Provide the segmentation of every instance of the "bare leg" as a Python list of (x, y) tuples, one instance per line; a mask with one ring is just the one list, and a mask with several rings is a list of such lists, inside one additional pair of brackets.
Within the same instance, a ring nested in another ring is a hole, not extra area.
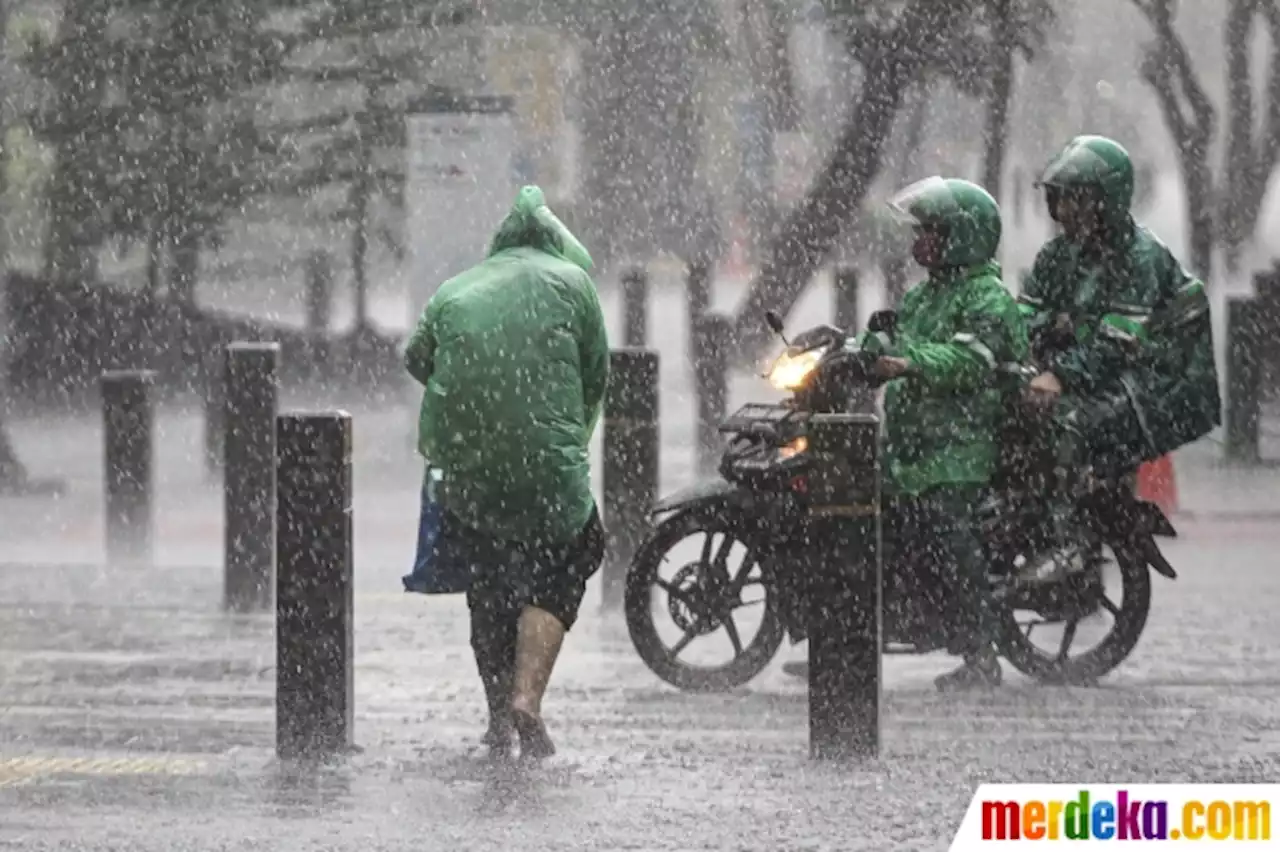
[(512, 719), (520, 736), (523, 756), (534, 758), (546, 757), (554, 753), (554, 745), (547, 734), (541, 719), (541, 704), (565, 636), (566, 629), (559, 619), (545, 611), (528, 605), (522, 611), (519, 620), (516, 648), (516, 663), (511, 704)]

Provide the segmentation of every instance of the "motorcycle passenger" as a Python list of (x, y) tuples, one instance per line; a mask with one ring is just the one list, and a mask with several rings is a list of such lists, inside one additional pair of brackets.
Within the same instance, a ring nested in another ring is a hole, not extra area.
[[(1029, 401), (1052, 414), (1058, 469), (1069, 473), (1076, 484), (1115, 481), (1134, 472), (1141, 463), (1160, 457), (1207, 434), (1220, 420), (1219, 386), (1213, 351), (1209, 304), (1203, 283), (1190, 275), (1157, 237), (1134, 221), (1130, 210), (1134, 189), (1134, 169), (1127, 151), (1112, 139), (1086, 135), (1073, 138), (1050, 162), (1036, 185), (1043, 187), (1049, 214), (1063, 231), (1040, 250), (1018, 301), (1029, 327), (1035, 362), (1041, 371), (1028, 388)], [(1052, 572), (1061, 575), (1063, 562)]]
[(1003, 285), (995, 258), (1002, 230), (999, 206), (985, 190), (969, 181), (932, 177), (906, 187), (889, 204), (913, 229), (912, 258), (929, 272), (926, 279), (905, 293), (893, 337), (869, 331), (862, 334), (855, 345), (883, 353), (876, 363), (875, 373), (888, 380), (885, 394), (886, 492), (892, 495), (886, 509), (886, 541), (899, 552), (914, 542), (927, 542), (929, 560), (941, 575), (950, 652), (964, 658), (962, 667), (935, 680), (940, 691), (999, 685), (1001, 669), (994, 646), (996, 625), (987, 592), (986, 567), (972, 512), (995, 471), (999, 453), (997, 433), (1004, 414), (1006, 391), (999, 379), (1001, 366), (1024, 360), (1028, 354), (1027, 334), (1014, 297)]

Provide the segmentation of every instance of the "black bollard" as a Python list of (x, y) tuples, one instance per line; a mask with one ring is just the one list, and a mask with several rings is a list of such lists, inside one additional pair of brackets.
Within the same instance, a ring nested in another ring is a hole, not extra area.
[(1226, 404), (1224, 453), (1228, 461), (1249, 464), (1258, 462), (1260, 458), (1259, 428), (1262, 369), (1262, 350), (1265, 343), (1262, 324), (1263, 317), (1255, 298), (1229, 298), (1227, 320), (1227, 400)]
[(870, 414), (816, 415), (810, 422), (808, 451), (817, 461), (808, 485), (814, 548), (808, 604), (809, 676), (809, 730), (811, 758), (822, 760), (874, 757), (879, 751), (880, 729), (883, 570), (881, 548), (880, 477), (878, 454), (879, 420)]
[(227, 346), (225, 372), (224, 564), (224, 607), (239, 611), (268, 608), (270, 602), (272, 571), (275, 557), (276, 421), (278, 402), (277, 368), (280, 347), (278, 343), (237, 342)]
[(711, 291), (713, 268), (708, 260), (697, 260), (689, 265), (686, 284), (689, 326), (692, 343), (696, 335), (697, 324), (699, 319), (708, 309), (711, 299)]
[(334, 280), (332, 255), (325, 251), (313, 251), (307, 255), (304, 268), (306, 309), (305, 318), (305, 327), (308, 333), (304, 370), (306, 376), (311, 379), (321, 379), (326, 375), (330, 352), (329, 338), (332, 321), (332, 308)]
[(312, 758), (335, 754), (353, 749), (353, 618), (352, 483), (351, 471), (352, 419), (345, 411), (328, 413), (282, 415), (277, 419), (276, 662), (276, 751), (281, 759)]
[(219, 345), (205, 353), (203, 359), (204, 387), (204, 424), (203, 445), (206, 475), (212, 480), (221, 474), (224, 458), (224, 411), (225, 407), (226, 347)]
[(728, 393), (728, 354), (733, 325), (731, 318), (716, 313), (707, 313), (700, 318), (695, 329), (693, 363), (697, 404), (696, 449), (698, 471), (703, 474), (712, 473), (717, 469), (724, 442), (717, 427), (725, 419)]
[(614, 349), (610, 354), (610, 378), (604, 413), (603, 458), (603, 516), (609, 538), (606, 561), (602, 573), (603, 607), (609, 611), (621, 607), (627, 570), (648, 526), (647, 514), (657, 499), (659, 462), (659, 355), (651, 349)]
[(908, 288), (909, 262), (907, 258), (896, 257), (886, 261), (882, 265), (885, 287), (885, 307), (891, 309), (897, 309)]
[(327, 251), (312, 251), (307, 255), (304, 268), (306, 309), (305, 314), (305, 328), (314, 334), (327, 335), (330, 330), (332, 314), (333, 274), (333, 260)]
[(644, 347), (647, 340), (648, 274), (642, 267), (634, 267), (623, 273), (622, 285), (624, 308), (624, 342), (627, 347)]
[(152, 483), (153, 451), (152, 436), (153, 416), (151, 395), (154, 384), (154, 371), (107, 371), (100, 377), (104, 424), (105, 487), (105, 533), (106, 555), (109, 564), (151, 562), (153, 543)]
[(836, 327), (851, 335), (859, 329), (858, 282), (858, 270), (853, 267), (841, 267), (836, 269), (833, 280), (834, 312), (834, 322)]

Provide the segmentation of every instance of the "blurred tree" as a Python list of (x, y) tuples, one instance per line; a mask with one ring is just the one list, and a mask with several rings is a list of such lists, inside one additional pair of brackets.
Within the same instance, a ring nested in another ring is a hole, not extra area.
[(106, 231), (96, 214), (98, 205), (107, 196), (105, 176), (109, 165), (97, 144), (109, 133), (109, 109), (106, 102), (107, 65), (104, 61), (108, 10), (104, 0), (66, 0), (54, 37), (47, 42), (34, 32), (24, 57), (30, 71), (48, 85), (47, 109), (30, 118), (34, 131), (52, 147), (54, 162), (48, 197), (49, 228), (44, 243), (44, 272), (49, 279), (89, 284), (96, 276), (95, 251)]
[(702, 153), (703, 107), (700, 97), (703, 69), (707, 61), (727, 58), (727, 44), (715, 0), (510, 0), (493, 4), (506, 22), (553, 27), (574, 38), (580, 49), (580, 90), (575, 112), (582, 135), (583, 193), (573, 215), (583, 238), (602, 265), (627, 256), (645, 260), (664, 250), (690, 260), (716, 254), (720, 240), (713, 205), (699, 168)]
[(149, 246), (148, 281), (154, 290), (166, 279), (171, 299), (193, 303), (201, 245), (216, 237), (218, 226), (254, 190), (253, 172), (263, 150), (248, 103), (253, 89), (275, 77), (288, 42), (266, 24), (273, 7), (265, 0), (222, 0), (217, 4), (192, 0), (67, 0), (55, 39), (48, 45), (36, 45), (28, 54), (30, 69), (53, 89), (48, 108), (35, 117), (34, 129), (55, 148), (55, 173), (50, 186), (50, 229), (45, 248), (45, 272), (52, 278), (91, 281), (97, 276), (92, 257), (104, 240), (143, 241)]
[(470, 0), (346, 0), (342, 2), (296, 2), (299, 35), (281, 76), (293, 85), (285, 93), (302, 114), (275, 124), (268, 133), (284, 156), (276, 161), (267, 188), (274, 193), (308, 198), (327, 187), (346, 187), (344, 199), (330, 214), (334, 220), (351, 228), (350, 261), (355, 283), (355, 333), (369, 331), (367, 265), (371, 236), (381, 240), (398, 258), (404, 255), (403, 239), (391, 226), (378, 226), (372, 210), (378, 200), (397, 210), (403, 207), (404, 180), (405, 115), (442, 91), (431, 85), (433, 56), (424, 40), (445, 29), (463, 26), (474, 19), (476, 11)]
[(744, 115), (740, 116), (741, 132), (740, 144), (750, 148), (744, 161), (751, 169), (744, 168), (745, 185), (740, 204), (752, 245), (765, 243), (777, 215), (775, 207), (779, 202), (775, 188), (778, 177), (776, 159), (779, 134), (799, 130), (801, 109), (789, 53), (789, 38), (793, 21), (800, 11), (794, 0), (741, 0), (738, 9), (738, 45), (741, 55), (740, 67), (746, 71)]
[[(1155, 94), (1177, 152), (1183, 178), (1191, 251), (1190, 263), (1197, 275), (1210, 275), (1215, 244), (1223, 246), (1226, 270), (1232, 274), (1239, 272), (1242, 248), (1256, 229), (1269, 183), (1280, 161), (1280, 5), (1274, 0), (1226, 0), (1224, 37), (1227, 93), (1226, 106), (1227, 115), (1222, 170), (1216, 175), (1211, 159), (1218, 132), (1218, 113), (1195, 66), (1192, 53), (1175, 26), (1176, 4), (1171, 0), (1131, 0), (1152, 25), (1154, 38), (1145, 51), (1141, 73)], [(1261, 108), (1256, 106), (1251, 56), (1256, 24), (1260, 18), (1266, 27), (1271, 47)]]
[(842, 231), (855, 223), (878, 171), (907, 88), (927, 74), (945, 75), (966, 92), (989, 94), (992, 71), (1004, 47), (1030, 54), (1042, 43), (1045, 29), (1053, 16), (1052, 0), (1022, 0), (1003, 6), (999, 0), (953, 0), (944, 4), (922, 0), (884, 0), (871, 4), (860, 0), (823, 0), (833, 29), (862, 66), (862, 82), (854, 108), (823, 170), (816, 177), (807, 195), (782, 225), (757, 280), (753, 282), (735, 324), (740, 356), (751, 358), (769, 339), (758, 318), (768, 309), (787, 312), (827, 256)]

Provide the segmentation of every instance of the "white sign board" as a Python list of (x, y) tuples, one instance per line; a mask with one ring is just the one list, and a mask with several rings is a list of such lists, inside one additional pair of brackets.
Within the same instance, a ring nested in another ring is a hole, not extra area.
[(519, 187), (515, 170), (516, 130), (511, 113), (454, 111), (418, 114), (407, 117), (407, 168), (405, 191), (405, 227), (409, 328), (414, 328), (423, 309), (441, 283), (483, 260), (491, 236), (512, 205)]

